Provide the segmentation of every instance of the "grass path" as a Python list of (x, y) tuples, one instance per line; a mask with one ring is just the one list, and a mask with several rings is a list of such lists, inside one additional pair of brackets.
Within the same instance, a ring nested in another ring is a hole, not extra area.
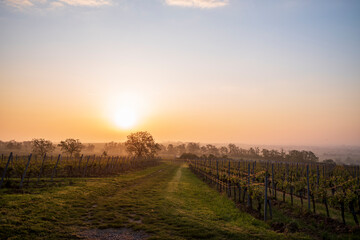
[[(264, 223), (237, 209), (233, 202), (209, 187), (190, 172), (185, 165), (165, 163), (159, 166), (136, 172), (130, 173), (117, 177), (98, 179), (79, 179), (71, 186), (40, 189), (29, 189), (30, 193), (20, 194), (5, 194), (0, 191), (0, 239), (77, 239), (86, 236), (90, 229), (114, 229), (129, 230), (144, 234), (136, 238), (163, 239), (280, 239), (303, 238), (303, 235), (287, 235), (275, 233)], [(131, 240), (131, 232), (126, 231), (128, 235)]]

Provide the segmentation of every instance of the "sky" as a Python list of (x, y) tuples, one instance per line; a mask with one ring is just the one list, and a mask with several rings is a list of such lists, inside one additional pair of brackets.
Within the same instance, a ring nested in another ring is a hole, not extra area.
[(58, 141), (68, 138), (77, 138), (84, 142), (124, 141), (129, 133), (137, 131), (149, 131), (157, 141), (186, 141), (220, 143), (303, 145), (360, 145), (360, 1), (341, 0), (276, 0), (272, 1), (242, 0), (0, 0), (0, 140), (7, 141), (13, 139), (20, 141), (42, 138)]

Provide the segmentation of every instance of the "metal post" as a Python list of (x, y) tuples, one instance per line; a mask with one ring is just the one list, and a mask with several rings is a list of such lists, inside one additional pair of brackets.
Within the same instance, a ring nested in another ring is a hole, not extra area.
[(219, 165), (218, 167), (219, 163), (217, 159), (216, 161), (216, 165), (217, 177), (217, 189), (219, 189), (219, 167), (218, 169)]
[(230, 184), (231, 184), (230, 179), (230, 161), (229, 159), (228, 170), (228, 194), (229, 198), (231, 195), (231, 191)]
[(6, 172), (8, 168), (10, 162), (13, 157), (13, 153), (11, 152), (9, 156), (8, 160), (3, 172), (2, 178), (0, 182), (0, 190), (1, 188), (3, 183), (6, 175)]
[(274, 174), (274, 166), (272, 162), (272, 181), (273, 193), (276, 200), (275, 189), (275, 184), (274, 177), (275, 179)]
[(23, 186), (23, 182), (25, 178), (27, 170), (29, 166), (32, 155), (31, 153), (28, 158), (27, 164), (23, 173), (19, 187), (20, 188), (24, 187)]
[(255, 163), (257, 162), (253, 162), (252, 166), (253, 164), (252, 171), (253, 177), (253, 181), (255, 181)]
[(38, 177), (37, 181), (38, 183), (42, 174), (43, 169), (45, 160), (46, 158), (46, 152), (43, 157), (42, 165), (41, 166)]
[(268, 183), (267, 185), (268, 179), (268, 173), (266, 170), (265, 175), (265, 182), (264, 197), (264, 221), (268, 220), (267, 219), (267, 191)]
[(319, 186), (319, 165), (317, 165), (317, 186)]
[(57, 167), (59, 162), (61, 158), (61, 154), (59, 154), (58, 157), (57, 161), (55, 166), (51, 177), (51, 181), (53, 181), (53, 179), (56, 174)]
[(311, 210), (310, 207), (310, 194), (309, 179), (309, 165), (306, 166), (307, 182), (307, 192), (308, 204), (308, 208), (309, 212)]
[(88, 163), (90, 159), (90, 156), (88, 156), (85, 168), (84, 167), (83, 177), (85, 177), (87, 168), (88, 167)]
[(83, 158), (83, 154), (82, 154), (79, 160), (79, 177), (80, 175), (81, 167), (81, 163)]
[(247, 204), (249, 208), (250, 206), (250, 183), (251, 179), (249, 178), (251, 178), (250, 173), (250, 162), (248, 165), (248, 200)]

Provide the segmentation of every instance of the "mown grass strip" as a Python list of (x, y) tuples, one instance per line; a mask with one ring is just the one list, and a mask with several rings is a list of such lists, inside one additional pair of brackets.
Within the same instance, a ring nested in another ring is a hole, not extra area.
[(268, 225), (237, 209), (234, 203), (225, 196), (219, 194), (200, 180), (185, 167), (177, 164), (163, 164), (156, 167), (115, 177), (100, 179), (82, 179), (74, 180), (73, 186), (46, 188), (23, 194), (0, 194), (1, 209), (0, 230), (0, 239), (23, 239), (78, 239), (84, 231), (91, 229), (127, 228), (145, 231), (153, 239), (276, 239), (307, 238), (300, 234), (290, 235), (278, 234), (271, 230)]

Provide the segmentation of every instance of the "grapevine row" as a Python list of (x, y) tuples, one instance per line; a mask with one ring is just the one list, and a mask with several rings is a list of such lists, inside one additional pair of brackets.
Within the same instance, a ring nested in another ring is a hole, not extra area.
[(252, 203), (255, 199), (258, 204), (257, 209), (260, 214), (262, 202), (264, 210), (264, 220), (268, 219), (266, 214), (269, 207), (271, 216), (271, 199), (285, 202), (285, 197), (290, 196), (290, 204), (294, 205), (294, 198), (300, 199), (302, 209), (306, 204), (306, 209), (310, 212), (316, 213), (316, 205), (323, 204), (326, 210), (326, 216), (331, 218), (329, 208), (341, 211), (341, 217), (344, 224), (346, 224), (345, 217), (345, 211), (351, 214), (356, 224), (359, 224), (357, 215), (360, 214), (360, 195), (359, 172), (359, 166), (330, 165), (315, 163), (294, 163), (263, 161), (221, 160), (197, 159), (195, 160), (188, 160), (190, 168), (199, 176), (205, 180), (216, 185), (219, 191), (225, 191), (237, 201), (245, 203), (249, 208), (253, 208)]

